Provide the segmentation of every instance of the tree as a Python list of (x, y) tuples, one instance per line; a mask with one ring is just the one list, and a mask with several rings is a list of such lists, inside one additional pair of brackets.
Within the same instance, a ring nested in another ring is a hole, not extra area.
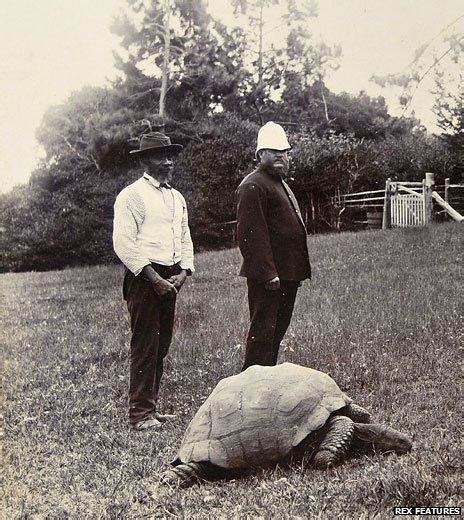
[(129, 12), (114, 21), (113, 30), (120, 38), (127, 57), (116, 55), (117, 65), (124, 74), (124, 79), (117, 83), (137, 105), (179, 120), (191, 120), (203, 117), (233, 93), (240, 79), (240, 71), (242, 66), (241, 49), (243, 37), (239, 30), (231, 31), (210, 17), (203, 0), (152, 0), (145, 2), (130, 0)]
[[(411, 107), (418, 89), (435, 73), (436, 88), (435, 93), (439, 98), (451, 97), (458, 101), (460, 96), (458, 90), (462, 90), (463, 69), (462, 64), (462, 56), (464, 52), (464, 34), (447, 31), (459, 21), (459, 17), (432, 38), (416, 49), (413, 59), (402, 72), (383, 76), (372, 76), (370, 79), (382, 87), (392, 87), (397, 89), (399, 102), (403, 108), (402, 115)], [(444, 68), (448, 69), (445, 75)], [(439, 109), (436, 102), (436, 111)]]
[(324, 42), (314, 42), (307, 22), (309, 18), (317, 16), (317, 8), (315, 3), (311, 2), (299, 10), (295, 7), (296, 2), (289, 2), (287, 18), (291, 24), (291, 28), (287, 37), (286, 56), (287, 61), (284, 72), (285, 91), (289, 92), (298, 89), (304, 91), (312, 87), (313, 95), (318, 88), (324, 111), (324, 118), (326, 123), (330, 123), (329, 111), (326, 98), (327, 89), (324, 84), (324, 79), (329, 71), (339, 69), (338, 60), (342, 54), (340, 45), (329, 46)]
[[(8, 269), (52, 269), (69, 265), (99, 263), (115, 260), (111, 245), (112, 208), (117, 192), (141, 175), (136, 161), (132, 161), (128, 150), (137, 146), (139, 135), (161, 124), (173, 141), (185, 145), (176, 165), (175, 183), (187, 198), (196, 247), (217, 247), (231, 243), (223, 224), (235, 219), (234, 191), (244, 175), (250, 171), (258, 127), (251, 119), (252, 107), (260, 122), (270, 118), (284, 123), (292, 135), (294, 187), (313, 231), (327, 230), (337, 221), (329, 202), (336, 190), (347, 191), (380, 188), (388, 176), (402, 180), (417, 180), (426, 171), (434, 171), (438, 178), (457, 180), (464, 169), (456, 151), (462, 142), (462, 99), (447, 89), (448, 78), (436, 74), (437, 112), (447, 133), (445, 139), (427, 138), (414, 120), (389, 116), (384, 99), (365, 95), (333, 94), (325, 85), (324, 78), (336, 64), (339, 50), (313, 41), (305, 28), (316, 4), (284, 0), (241, 0), (255, 18), (257, 53), (253, 56), (255, 70), (247, 69), (246, 55), (249, 50), (246, 30), (238, 27), (231, 29), (210, 18), (202, 0), (128, 0), (128, 11), (114, 23), (126, 53), (115, 57), (123, 76), (106, 88), (84, 88), (72, 94), (64, 103), (48, 108), (36, 135), (46, 154), (28, 184), (0, 199), (5, 219), (0, 238)], [(280, 8), (288, 36), (280, 48), (264, 49), (268, 10)], [(163, 83), (162, 66), (168, 65), (169, 74)], [(169, 6), (169, 29), (167, 37), (165, 10)], [(163, 84), (167, 87), (165, 101), (159, 100)], [(169, 54), (164, 51), (169, 38)]]
[(235, 190), (245, 175), (251, 172), (251, 159), (254, 155), (255, 143), (258, 127), (253, 123), (239, 118), (235, 115), (225, 113), (215, 115), (208, 120), (209, 132), (205, 126), (204, 139), (192, 139), (181, 155), (176, 165), (176, 184), (185, 195), (188, 201), (192, 235), (197, 246), (212, 247), (231, 245), (231, 234), (223, 227), (225, 222), (232, 222), (236, 217)]
[(172, 87), (168, 101), (168, 111), (171, 117), (179, 121), (185, 120), (198, 121), (211, 115), (216, 111), (229, 110), (235, 110), (238, 105), (239, 90), (246, 73), (243, 67), (244, 34), (239, 28), (230, 30), (224, 25), (216, 21), (211, 21), (209, 30), (197, 35), (196, 39), (191, 41), (182, 58), (182, 73), (178, 77), (177, 82)]
[(279, 4), (280, 0), (232, 0), (236, 12), (247, 16), (248, 29), (247, 34), (247, 49), (253, 57), (248, 65), (253, 70), (244, 79), (241, 91), (245, 104), (251, 107), (255, 110), (261, 125), (263, 124), (263, 110), (269, 102), (273, 90), (278, 88), (280, 81), (278, 58), (282, 52), (277, 50), (272, 45), (270, 49), (264, 49), (264, 30), (268, 22), (266, 18), (270, 10)]
[(117, 164), (119, 171), (128, 159), (129, 141), (142, 127), (146, 113), (141, 110), (135, 110), (125, 102), (125, 97), (116, 90), (107, 88), (86, 87), (72, 94), (65, 103), (51, 107), (47, 110), (36, 133), (37, 141), (45, 150), (44, 167), (56, 166), (62, 171), (63, 179), (75, 180), (77, 176), (89, 173), (98, 175), (105, 171), (111, 172)]
[[(329, 71), (337, 68), (337, 61), (341, 53), (340, 46), (330, 46), (322, 42), (314, 42), (309, 28), (310, 20), (318, 15), (316, 0), (234, 0), (236, 11), (248, 15), (248, 51), (252, 53), (253, 59), (249, 65), (251, 71), (247, 78), (242, 91), (243, 99), (247, 108), (252, 108), (258, 117), (259, 124), (263, 124), (267, 118), (275, 118), (278, 113), (285, 121), (288, 117), (281, 108), (291, 108), (291, 103), (287, 105), (286, 101), (279, 103), (280, 100), (291, 98), (292, 94), (318, 85), (319, 89), (319, 98), (325, 107), (324, 118), (328, 118), (323, 79)], [(281, 33), (286, 35), (281, 44), (274, 42), (266, 49), (265, 40), (267, 35)], [(271, 15), (279, 11), (279, 23), (273, 27), (269, 26), (277, 21)]]
[(12, 193), (6, 201), (4, 232), (2, 237), (8, 245), (7, 264), (10, 269), (49, 269), (85, 263), (101, 263), (113, 259), (111, 243), (112, 211), (115, 196), (136, 172), (127, 173), (132, 169), (129, 159), (129, 140), (143, 123), (136, 119), (136, 113), (125, 106), (123, 97), (116, 91), (104, 88), (86, 88), (74, 93), (63, 104), (52, 107), (47, 111), (37, 132), (37, 139), (45, 151), (45, 158), (33, 173), (28, 185)]
[(464, 64), (464, 34), (454, 31), (454, 26), (463, 17), (461, 16), (416, 50), (414, 57), (406, 70), (399, 74), (373, 78), (380, 86), (393, 86), (398, 89), (400, 103), (403, 107), (403, 116), (412, 105), (416, 92), (434, 77), (434, 87), (429, 87), (435, 98), (433, 109), (437, 117), (437, 124), (445, 133), (441, 135), (448, 147), (448, 151), (453, 157), (454, 169), (450, 172), (453, 178), (464, 177)]
[[(450, 56), (451, 63), (445, 72), (444, 67), (439, 67), (435, 72), (435, 88), (434, 92), (435, 96), (434, 111), (437, 116), (438, 126), (444, 130), (443, 138), (456, 157), (457, 167), (460, 171), (462, 181), (464, 178), (464, 37), (460, 37), (455, 34), (448, 38), (449, 43), (452, 50)], [(449, 88), (455, 82), (455, 88)]]

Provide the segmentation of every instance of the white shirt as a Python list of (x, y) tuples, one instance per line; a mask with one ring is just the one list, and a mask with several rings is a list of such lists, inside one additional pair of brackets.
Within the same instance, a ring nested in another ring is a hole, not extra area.
[(137, 276), (145, 266), (153, 262), (163, 265), (170, 266), (179, 262), (181, 267), (194, 273), (193, 256), (193, 247), (188, 224), (188, 214), (185, 200), (181, 193), (172, 188), (161, 187), (159, 182), (146, 173), (142, 177), (122, 190), (117, 197), (114, 206), (113, 246), (117, 255), (127, 268)]

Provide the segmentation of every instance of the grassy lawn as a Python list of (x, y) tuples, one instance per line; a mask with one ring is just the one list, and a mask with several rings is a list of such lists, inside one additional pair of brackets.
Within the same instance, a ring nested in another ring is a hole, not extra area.
[(414, 451), (408, 456), (363, 457), (326, 472), (298, 466), (263, 470), (236, 481), (208, 483), (185, 490), (172, 490), (157, 486), (158, 476), (174, 456), (185, 426), (219, 379), (240, 371), (248, 320), (245, 281), (237, 276), (240, 258), (237, 250), (197, 254), (197, 274), (189, 279), (179, 298), (176, 330), (162, 385), (160, 410), (177, 412), (178, 418), (159, 433), (130, 432), (127, 421), (129, 323), (121, 288), (123, 267), (111, 266), (71, 269), (57, 272), (1, 274), (3, 330), (4, 486), (4, 510), (7, 518), (123, 518), (162, 517), (210, 518), (224, 517), (305, 518), (389, 518), (394, 505), (459, 505), (462, 416), (460, 346), (463, 342), (462, 225), (446, 224), (424, 228), (308, 237), (315, 278), (300, 289), (293, 320), (279, 358), (328, 372), (351, 397), (372, 411), (375, 418), (414, 436)]

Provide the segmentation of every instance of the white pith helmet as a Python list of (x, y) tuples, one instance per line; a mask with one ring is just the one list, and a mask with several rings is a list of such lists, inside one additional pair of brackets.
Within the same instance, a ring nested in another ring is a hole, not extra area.
[(270, 121), (261, 127), (258, 133), (257, 141), (256, 156), (261, 149), (270, 149), (283, 151), (284, 150), (289, 150), (291, 147), (288, 141), (285, 131), (282, 126), (271, 121)]

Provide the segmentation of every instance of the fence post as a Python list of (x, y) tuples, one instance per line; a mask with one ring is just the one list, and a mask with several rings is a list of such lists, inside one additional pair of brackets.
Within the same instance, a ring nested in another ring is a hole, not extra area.
[(449, 193), (450, 179), (448, 178), (446, 178), (445, 181), (444, 198), (445, 202), (449, 204)]
[(391, 198), (390, 187), (391, 178), (386, 179), (383, 213), (382, 224), (382, 229), (386, 229), (391, 227)]
[(425, 177), (425, 207), (426, 217), (425, 222), (426, 224), (430, 223), (433, 219), (433, 204), (432, 193), (434, 189), (435, 184), (434, 177), (434, 173), (430, 172), (426, 172)]
[(426, 181), (424, 178), (422, 181), (422, 189), (423, 205), (422, 209), (423, 217), (423, 221), (422, 225), (427, 225), (427, 196)]

